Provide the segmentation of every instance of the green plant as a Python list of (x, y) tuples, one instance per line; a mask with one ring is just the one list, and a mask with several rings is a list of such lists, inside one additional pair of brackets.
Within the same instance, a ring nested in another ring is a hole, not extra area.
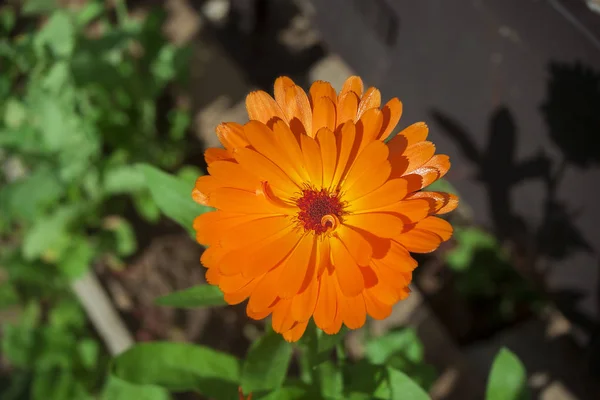
[[(0, 306), (26, 305), (26, 310), (40, 310), (35, 318), (25, 315), (20, 323), (2, 329), (8, 363), (31, 381), (33, 398), (82, 398), (84, 392), (91, 394), (104, 375), (102, 365), (91, 359), (101, 348), (85, 326), (85, 316), (70, 293), (69, 282), (85, 273), (94, 262), (103, 258), (112, 268), (120, 268), (123, 259), (133, 254), (137, 247), (134, 231), (129, 221), (121, 216), (131, 202), (139, 215), (152, 223), (158, 220), (160, 212), (145, 184), (143, 172), (134, 165), (144, 161), (172, 170), (180, 167), (184, 154), (184, 136), (190, 121), (188, 110), (172, 106), (158, 108), (159, 101), (166, 104), (168, 85), (185, 79), (188, 50), (169, 43), (162, 33), (163, 12), (155, 10), (141, 20), (130, 19), (123, 1), (116, 1), (117, 21), (113, 22), (112, 14), (103, 1), (89, 1), (79, 10), (56, 7), (53, 2), (31, 0), (21, 7), (1, 6), (0, 12), (0, 112)], [(55, 397), (40, 393), (56, 379), (60, 379)], [(52, 320), (62, 318), (69, 312), (75, 322), (56, 325)], [(83, 370), (89, 370), (93, 380), (80, 376)]]
[(446, 259), (448, 265), (457, 275), (456, 283), (458, 291), (468, 298), (476, 300), (488, 299), (497, 303), (497, 311), (493, 318), (504, 320), (513, 318), (521, 306), (526, 305), (535, 311), (542, 303), (540, 298), (528, 284), (514, 269), (508, 257), (492, 235), (476, 227), (456, 227), (454, 235), (456, 247), (447, 254)]

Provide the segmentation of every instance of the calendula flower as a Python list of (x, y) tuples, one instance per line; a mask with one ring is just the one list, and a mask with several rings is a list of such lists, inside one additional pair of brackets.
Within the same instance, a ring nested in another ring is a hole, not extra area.
[(251, 92), (245, 100), (250, 122), (245, 124), (225, 123), (217, 126), (217, 134), (224, 148), (209, 148), (205, 154), (209, 174), (198, 179), (192, 194), (195, 201), (217, 209), (197, 217), (194, 223), (198, 241), (208, 246), (201, 259), (208, 283), (220, 286), (229, 305), (247, 300), (247, 315), (256, 320), (272, 315), (272, 327), (289, 341), (297, 341), (303, 334), (311, 317), (319, 328), (330, 334), (338, 332), (343, 324), (352, 329), (362, 327), (367, 315), (382, 320), (390, 315), (393, 305), (408, 296), (412, 273), (417, 264), (408, 252), (425, 253), (433, 251), (453, 234), (451, 224), (436, 216), (455, 209), (459, 201), (454, 195), (422, 190), (447, 172), (450, 166), (449, 157), (435, 154), (435, 145), (427, 140), (428, 128), (423, 122), (405, 128), (386, 144), (384, 140), (392, 133), (402, 114), (402, 104), (396, 97), (380, 108), (381, 96), (377, 89), (370, 88), (363, 93), (363, 82), (357, 77), (348, 78), (339, 94), (327, 82), (315, 82), (307, 94), (288, 77), (276, 79), (273, 97), (262, 91)]

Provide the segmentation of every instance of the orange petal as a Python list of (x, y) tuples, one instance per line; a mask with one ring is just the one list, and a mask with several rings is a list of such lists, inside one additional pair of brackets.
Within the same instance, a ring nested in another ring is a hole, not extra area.
[(302, 184), (302, 178), (298, 173), (296, 169), (290, 160), (277, 144), (276, 139), (276, 133), (275, 133), (265, 125), (257, 121), (249, 121), (244, 127), (245, 134), (249, 142), (257, 152), (263, 155), (271, 161), (283, 171), (292, 181), (298, 185)]
[(259, 216), (255, 215), (238, 215), (216, 210), (218, 211), (209, 212), (202, 214), (195, 218), (193, 223), (193, 227), (196, 232), (198, 242), (202, 244), (212, 244), (219, 240), (222, 233), (239, 225), (255, 220)]
[(286, 104), (286, 99), (285, 95), (287, 88), (295, 86), (294, 81), (288, 77), (283, 76), (276, 79), (274, 85), (274, 96), (275, 100), (282, 110), (285, 110)]
[(398, 281), (401, 278), (404, 283), (404, 279), (402, 275), (397, 275), (391, 274), (388, 267), (384, 273), (383, 271), (384, 267), (375, 261), (371, 263), (371, 267), (377, 275), (378, 283), (374, 287), (366, 289), (369, 294), (380, 302), (390, 306), (396, 303), (399, 297), (398, 290), (394, 287), (393, 283)]
[(452, 226), (446, 221), (440, 218), (430, 216), (411, 226), (407, 226), (408, 230), (398, 236), (397, 240), (410, 252), (421, 253), (427, 253), (436, 249), (442, 241), (448, 240), (452, 234)]
[(361, 151), (356, 159), (352, 164), (342, 184), (344, 189), (345, 190), (349, 190), (353, 185), (362, 175), (371, 173), (373, 169), (377, 168), (387, 160), (388, 154), (388, 148), (385, 143), (378, 141), (372, 141)]
[(303, 163), (303, 155), (298, 141), (296, 137), (285, 122), (279, 120), (274, 123), (273, 128), (272, 128), (275, 134), (275, 137), (278, 143), (278, 147), (289, 161), (290, 164), (294, 167), (296, 175), (294, 175), (294, 180), (305, 182), (309, 180), (309, 176)]
[(311, 258), (315, 258), (317, 254), (314, 254), (315, 236), (311, 234), (305, 234), (300, 240), (295, 248), (291, 253), (284, 261), (280, 267), (282, 270), (281, 278), (277, 286), (277, 291), (280, 298), (290, 298), (296, 295), (300, 290), (308, 273), (314, 274), (314, 261), (311, 268), (308, 267), (311, 262)]
[(231, 224), (225, 232), (219, 243), (225, 248), (230, 249), (236, 249), (255, 244), (272, 236), (290, 230), (293, 225), (293, 223), (288, 216), (268, 216), (244, 221), (236, 225)]
[(421, 167), (410, 174), (406, 175), (401, 178), (407, 182), (407, 189), (409, 193), (414, 192), (426, 187), (440, 178), (440, 172), (436, 168), (428, 167)]
[(243, 126), (240, 124), (232, 122), (228, 122), (226, 123), (222, 123), (217, 126), (216, 131), (217, 136), (225, 148), (231, 151), (237, 148), (249, 146), (247, 141), (243, 130)]
[(392, 310), (392, 306), (388, 304), (381, 302), (367, 290), (364, 293), (364, 300), (366, 308), (367, 313), (375, 320), (381, 320), (385, 319), (391, 315)]
[(294, 319), (301, 322), (308, 321), (315, 311), (315, 309), (319, 292), (319, 283), (314, 274), (313, 277), (304, 291), (293, 297), (292, 302), (291, 314)]
[(336, 128), (350, 121), (354, 121), (357, 115), (358, 105), (360, 100), (357, 94), (353, 92), (349, 92), (339, 97), (336, 112)]
[(379, 90), (373, 87), (370, 87), (361, 98), (355, 120), (356, 121), (363, 116), (366, 111), (373, 108), (379, 108), (381, 103), (381, 94)]
[(220, 280), (221, 276), (218, 270), (218, 268), (210, 268), (206, 270), (205, 278), (207, 282), (208, 283), (214, 285), (218, 285), (218, 284)]
[(357, 231), (342, 224), (336, 229), (335, 234), (344, 244), (358, 265), (364, 266), (368, 265), (373, 254), (373, 251), (369, 242)]
[(322, 128), (317, 133), (316, 138), (320, 148), (322, 163), (323, 187), (328, 188), (330, 187), (334, 176), (337, 156), (336, 141), (335, 137), (332, 131), (326, 128)]
[(401, 117), (403, 109), (402, 104), (398, 98), (393, 98), (382, 108), (383, 120), (382, 127), (377, 139), (383, 140), (387, 139), (394, 129), (398, 123)]
[(240, 303), (246, 300), (251, 294), (254, 290), (258, 283), (262, 277), (253, 279), (246, 285), (240, 289), (238, 291), (224, 294), (224, 298), (229, 305), (235, 305)]
[[(323, 98), (329, 98), (334, 105), (334, 107), (337, 103), (337, 96), (335, 90), (329, 82), (319, 81), (315, 81), (311, 86), (309, 91), (312, 108), (314, 113), (318, 99)], [(313, 127), (314, 130), (314, 124)]]
[(407, 273), (412, 271), (416, 268), (418, 264), (403, 245), (393, 240), (390, 243), (390, 248), (386, 255), (377, 261), (380, 263), (385, 265), (397, 273)]
[(244, 169), (241, 165), (234, 162), (226, 161), (216, 161), (208, 166), (208, 172), (220, 182), (222, 187), (228, 187), (245, 190), (252, 192), (255, 192), (261, 185), (260, 181), (253, 176), (248, 170)]
[(336, 310), (334, 318), (330, 320), (328, 325), (321, 327), (324, 332), (328, 334), (335, 334), (339, 332), (342, 326), (342, 319), (344, 315), (345, 311), (345, 302), (342, 301), (341, 296), (340, 290), (338, 282), (337, 272), (334, 271), (330, 281), (334, 289), (334, 293), (336, 297)]
[(357, 296), (364, 288), (364, 281), (358, 265), (344, 244), (337, 238), (330, 239), (332, 261), (334, 266), (340, 287), (343, 293), (348, 296)]
[(453, 228), (451, 224), (447, 221), (441, 218), (430, 216), (418, 222), (414, 228), (424, 230), (437, 234), (443, 241), (449, 240), (453, 232)]
[(303, 335), (307, 327), (308, 323), (309, 322), (298, 322), (288, 331), (283, 333), (282, 335), (286, 341), (291, 342), (295, 342), (299, 340)]
[(423, 191), (410, 194), (406, 199), (423, 199), (428, 201), (430, 205), (430, 214), (445, 214), (454, 210), (459, 205), (459, 200), (457, 196), (453, 194), (449, 193), (441, 192), (436, 192)]
[(408, 159), (408, 164), (405, 171), (402, 171), (402, 174), (408, 174), (414, 171), (420, 167), (425, 165), (435, 154), (435, 146), (432, 142), (426, 141), (422, 141), (408, 147), (402, 155)]
[(377, 139), (381, 131), (383, 123), (383, 114), (379, 109), (375, 108), (366, 111), (361, 117), (356, 124), (357, 135), (361, 140), (361, 144), (359, 148), (359, 151), (372, 141)]
[(385, 161), (377, 167), (371, 169), (371, 173), (363, 174), (353, 185), (348, 188), (343, 188), (346, 192), (344, 196), (344, 200), (350, 202), (358, 198), (361, 198), (381, 187), (389, 178), (391, 171), (391, 164), (387, 161)]
[(256, 244), (252, 250), (241, 261), (243, 264), (242, 273), (246, 276), (251, 277), (258, 276), (265, 273), (282, 262), (298, 244), (300, 237), (297, 233), (291, 230), (287, 230), (266, 239), (260, 243)]
[(208, 166), (215, 161), (230, 160), (234, 157), (230, 152), (224, 149), (218, 148), (208, 148), (203, 155)]
[(223, 293), (230, 293), (235, 292), (241, 289), (253, 280), (238, 274), (236, 275), (227, 276), (223, 275), (220, 280), (219, 287)]
[(246, 98), (246, 106), (248, 114), (250, 120), (256, 120), (266, 124), (274, 118), (286, 119), (282, 110), (275, 100), (267, 93), (263, 91), (253, 91)]
[(447, 155), (439, 154), (434, 156), (427, 162), (422, 166), (429, 168), (435, 168), (439, 173), (439, 179), (446, 175), (451, 165), (449, 157)]
[(195, 186), (192, 190), (192, 199), (196, 202), (200, 204), (210, 206), (211, 204), (210, 195), (217, 189), (221, 187), (221, 183), (215, 178), (209, 175), (204, 176), (200, 176), (195, 182)]
[(282, 215), (290, 212), (289, 209), (277, 207), (272, 203), (267, 200), (264, 196), (242, 190), (230, 188), (217, 188), (211, 193), (210, 202), (212, 206), (221, 210), (234, 213), (253, 214), (269, 214)]
[(295, 322), (292, 316), (291, 310), (292, 300), (290, 299), (280, 299), (276, 306), (273, 308), (272, 317), (272, 327), (275, 332), (282, 333), (290, 330)]
[(260, 311), (255, 311), (249, 308), (248, 303), (246, 307), (246, 312), (248, 316), (252, 319), (257, 320), (261, 320), (266, 318), (271, 314), (272, 310), (272, 308), (268, 308)]
[(300, 192), (300, 188), (292, 180), (282, 169), (267, 158), (259, 153), (248, 148), (238, 149), (235, 155), (236, 159), (242, 167), (251, 172), (258, 180), (268, 182), (270, 186), (278, 197), (285, 199), (292, 197)]
[(301, 133), (309, 135), (313, 135), (312, 124), (312, 113), (309, 101), (307, 96), (303, 89), (296, 85), (285, 88), (285, 104), (282, 108), (288, 119), (290, 127), (293, 132)]
[(322, 329), (332, 324), (335, 318), (337, 306), (337, 299), (336, 290), (333, 281), (333, 276), (329, 275), (328, 271), (325, 271), (322, 275), (319, 281), (319, 291), (314, 313), (314, 320), (317, 326)]
[(408, 146), (415, 144), (422, 141), (425, 141), (428, 135), (428, 126), (423, 122), (418, 122), (409, 126), (400, 132), (397, 136), (401, 136), (398, 140), (404, 140)]
[(323, 181), (321, 152), (319, 146), (315, 140), (311, 137), (303, 135), (301, 138), (301, 146), (303, 154), (304, 164), (309, 175), (311, 184), (318, 188), (322, 186)]
[(402, 232), (404, 224), (400, 218), (392, 214), (386, 213), (378, 213), (370, 212), (363, 214), (352, 214), (344, 217), (344, 223), (367, 231), (377, 236), (384, 238), (393, 238), (398, 236)]
[(277, 300), (277, 282), (279, 281), (281, 274), (281, 268), (275, 268), (267, 273), (258, 283), (255, 289), (250, 296), (248, 304), (248, 308), (254, 312), (259, 312), (267, 310)]
[(342, 126), (341, 131), (337, 136), (337, 141), (336, 146), (338, 155), (335, 174), (332, 183), (332, 185), (335, 189), (342, 178), (347, 169), (349, 163), (349, 159), (355, 143), (355, 125), (351, 122), (347, 122)]
[(351, 329), (356, 329), (361, 328), (364, 324), (366, 320), (366, 311), (365, 302), (362, 293), (357, 296), (351, 297), (342, 296), (342, 301), (346, 302), (344, 309), (343, 321), (346, 326)]
[(322, 97), (315, 100), (312, 115), (312, 127), (313, 131), (309, 134), (314, 137), (316, 133), (322, 128), (327, 128), (331, 130), (335, 130), (336, 124), (336, 109), (335, 105), (332, 100), (326, 97)]
[(203, 252), (200, 260), (203, 266), (207, 268), (212, 269), (217, 266), (221, 258), (229, 252), (217, 245), (212, 245)]
[(349, 212), (359, 212), (372, 210), (393, 204), (403, 199), (407, 193), (407, 181), (404, 179), (393, 179), (387, 181), (381, 186), (365, 196), (350, 201), (346, 209)]
[(357, 76), (352, 76), (347, 78), (343, 85), (338, 97), (340, 99), (347, 93), (352, 92), (357, 95), (358, 99), (362, 95), (364, 87), (361, 78)]
[(398, 214), (402, 216), (405, 223), (413, 223), (421, 220), (428, 216), (430, 208), (429, 202), (423, 199), (418, 199), (414, 200), (405, 200), (374, 210), (380, 212), (390, 212)]

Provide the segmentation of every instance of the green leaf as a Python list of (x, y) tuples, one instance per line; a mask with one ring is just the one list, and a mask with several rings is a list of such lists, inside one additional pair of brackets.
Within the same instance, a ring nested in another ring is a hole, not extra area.
[(133, 196), (133, 201), (136, 209), (140, 216), (149, 222), (153, 223), (157, 222), (160, 218), (160, 210), (157, 205), (149, 191), (147, 189), (139, 193), (135, 193)]
[(58, 7), (56, 0), (27, 0), (24, 5), (22, 10), (25, 15), (47, 14), (53, 11)]
[(73, 242), (61, 258), (58, 266), (62, 273), (69, 279), (75, 279), (80, 277), (88, 270), (95, 255), (95, 249), (85, 237), (72, 238)]
[(525, 368), (516, 355), (506, 348), (502, 348), (496, 356), (488, 379), (486, 394), (486, 400), (522, 400), (529, 399), (530, 395), (527, 386), (527, 376)]
[(25, 123), (27, 116), (27, 110), (25, 106), (20, 102), (14, 99), (9, 99), (5, 105), (4, 114), (4, 122), (8, 128), (19, 128), (24, 121)]
[(171, 398), (167, 390), (158, 386), (152, 385), (138, 385), (131, 383), (112, 375), (110, 375), (102, 393), (101, 400), (129, 400), (133, 399), (138, 400), (170, 400)]
[(183, 308), (191, 308), (217, 306), (227, 304), (224, 299), (223, 294), (217, 286), (206, 284), (202, 284), (184, 290), (178, 291), (156, 299), (156, 305)]
[(292, 353), (292, 346), (289, 342), (285, 341), (281, 335), (275, 332), (269, 332), (253, 343), (249, 350), (243, 366), (241, 383), (244, 393), (273, 390), (281, 387), (285, 380)]
[(447, 263), (454, 271), (466, 271), (471, 266), (474, 255), (477, 249), (494, 249), (497, 247), (497, 243), (494, 237), (478, 228), (472, 227), (468, 228), (457, 228), (455, 231), (455, 239), (458, 244), (454, 249), (447, 254)]
[(366, 356), (373, 364), (384, 364), (390, 358), (395, 355), (400, 353), (405, 358), (413, 362), (421, 362), (423, 358), (423, 347), (414, 329), (404, 328), (404, 329), (390, 332), (383, 336), (372, 339), (366, 345)]
[(267, 394), (263, 395), (253, 396), (257, 400), (314, 400), (318, 399), (309, 389), (303, 386), (299, 385), (286, 385), (286, 386), (273, 391)]
[(76, 14), (76, 20), (78, 25), (84, 27), (95, 19), (102, 15), (105, 9), (103, 3), (96, 1), (88, 1), (84, 8)]
[(75, 47), (75, 27), (71, 18), (66, 11), (57, 11), (52, 14), (50, 18), (35, 38), (35, 47), (39, 50), (45, 46), (48, 46), (57, 57), (66, 57), (71, 55)]
[(390, 368), (387, 369), (388, 377), (387, 376), (390, 392), (390, 400), (403, 400), (407, 399), (414, 400), (430, 400), (430, 398), (424, 390), (404, 373), (396, 369)]
[(67, 234), (67, 228), (69, 224), (78, 217), (81, 209), (76, 206), (65, 206), (57, 210), (49, 216), (40, 219), (27, 233), (24, 238), (22, 247), (23, 255), (26, 260), (32, 260), (38, 257), (48, 250), (52, 250), (56, 251), (62, 245)]
[(130, 223), (126, 219), (116, 216), (106, 217), (102, 226), (113, 233), (116, 241), (116, 250), (118, 255), (126, 257), (134, 253), (137, 248), (137, 243), (134, 230)]
[(318, 375), (318, 379), (320, 388), (320, 393), (324, 398), (339, 399), (343, 399), (343, 376), (341, 370), (331, 360), (327, 360), (316, 367)]
[(31, 221), (38, 219), (41, 213), (59, 199), (63, 190), (61, 183), (55, 174), (49, 168), (45, 168), (40, 166), (31, 175), (17, 181), (15, 181), (0, 189), (0, 213), (18, 220)]
[(146, 183), (154, 200), (163, 213), (178, 223), (191, 233), (194, 219), (201, 214), (211, 210), (211, 208), (197, 204), (192, 200), (191, 193), (193, 188), (182, 180), (164, 172), (150, 165), (144, 164), (138, 166), (144, 175)]
[(317, 340), (317, 352), (321, 353), (330, 351), (336, 346), (343, 341), (348, 331), (348, 330), (344, 325), (338, 333), (331, 335), (326, 333), (320, 329), (316, 328)]
[(389, 395), (389, 390), (387, 380), (387, 371), (385, 366), (374, 365), (363, 359), (353, 364), (349, 364), (345, 365), (343, 370), (344, 382), (344, 387), (347, 392), (359, 392), (378, 396), (383, 389)]
[(82, 365), (89, 370), (94, 370), (92, 369), (97, 365), (100, 349), (99, 344), (96, 340), (90, 339), (83, 339), (77, 343), (77, 351), (79, 355)]
[(130, 383), (141, 385), (154, 385), (163, 387), (171, 391), (196, 391), (208, 397), (213, 397), (219, 400), (236, 399), (240, 372), (239, 361), (233, 356), (210, 349), (206, 347), (182, 343), (153, 342), (136, 345), (117, 357), (114, 362), (113, 375)]
[(4, 32), (8, 33), (14, 28), (16, 21), (16, 16), (15, 11), (11, 6), (0, 9), (0, 24)]
[(136, 167), (129, 165), (110, 166), (105, 172), (103, 186), (106, 193), (109, 194), (134, 193), (142, 190), (146, 187), (145, 182), (145, 178), (142, 172)]

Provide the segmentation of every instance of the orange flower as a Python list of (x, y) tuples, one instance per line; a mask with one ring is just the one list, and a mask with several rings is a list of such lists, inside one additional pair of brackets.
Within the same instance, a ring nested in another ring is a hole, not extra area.
[(457, 207), (458, 200), (454, 195), (420, 190), (445, 175), (450, 166), (449, 157), (435, 154), (435, 146), (426, 139), (429, 130), (423, 122), (411, 125), (388, 142), (384, 142), (398, 123), (402, 112), (402, 103), (395, 97), (380, 109), (381, 95), (374, 87), (363, 93), (363, 82), (357, 77), (348, 78), (339, 94), (326, 82), (314, 82), (308, 95), (289, 78), (281, 77), (275, 81), (274, 98), (262, 91), (251, 92), (245, 101), (250, 121), (244, 125), (225, 123), (217, 126), (217, 134), (225, 149), (209, 148), (205, 154), (209, 174), (198, 179), (192, 194), (194, 200), (217, 210), (197, 217), (194, 223), (198, 241), (208, 246), (202, 257), (208, 283), (220, 286), (229, 305), (247, 300), (247, 314), (256, 320), (272, 315), (272, 327), (289, 341), (296, 341), (302, 336), (311, 317), (319, 328), (330, 334), (338, 332), (343, 324), (352, 329), (362, 327), (367, 315), (382, 320), (390, 315), (393, 305), (408, 296), (412, 273), (417, 264), (408, 252), (425, 253), (433, 251), (453, 234), (451, 224), (433, 215), (446, 213)]

